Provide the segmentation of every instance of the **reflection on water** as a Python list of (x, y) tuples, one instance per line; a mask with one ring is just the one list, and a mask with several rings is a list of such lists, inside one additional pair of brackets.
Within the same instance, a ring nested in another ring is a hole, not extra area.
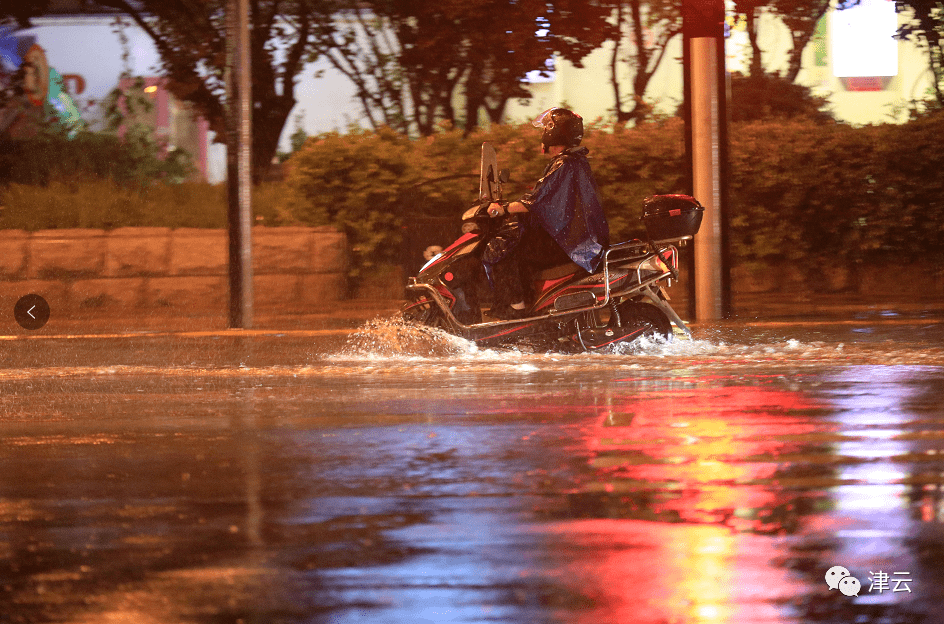
[[(548, 526), (549, 548), (561, 559), (570, 559), (556, 574), (579, 586), (591, 588), (596, 597), (595, 608), (583, 611), (574, 622), (695, 622), (709, 624), (736, 622), (790, 622), (782, 606), (805, 592), (806, 587), (781, 566), (771, 565), (781, 554), (779, 544), (769, 539), (702, 524), (657, 523), (620, 519), (598, 519)], [(581, 556), (569, 558), (581, 550)]]
[[(935, 439), (944, 439), (944, 423), (938, 418), (928, 419), (915, 411), (927, 389), (921, 382), (922, 373), (901, 365), (847, 369), (830, 376), (830, 397), (837, 410), (832, 418), (846, 431), (855, 432), (855, 437), (839, 442), (836, 453), (864, 459), (862, 463), (842, 466), (841, 477), (857, 485), (834, 488), (832, 495), (836, 515), (842, 516), (845, 526), (839, 531), (842, 541), (834, 556), (863, 584), (862, 602), (873, 604), (897, 604), (902, 596), (890, 583), (886, 591), (873, 591), (875, 575), (882, 573), (908, 579), (907, 588), (922, 588), (939, 581), (924, 574), (925, 568), (916, 558), (919, 550), (909, 546), (923, 532), (920, 523), (938, 523), (940, 509), (935, 509), (934, 491), (940, 491), (942, 473)], [(916, 490), (923, 493), (926, 486), (931, 496), (913, 496)], [(878, 527), (873, 518), (883, 517)], [(926, 377), (932, 371), (922, 371)]]
[(685, 390), (670, 389), (631, 393), (610, 397), (610, 408), (596, 431), (585, 439), (598, 478), (583, 486), (581, 494), (602, 493), (607, 495), (625, 492), (644, 497), (648, 504), (640, 511), (652, 519), (719, 524), (738, 530), (779, 533), (795, 528), (795, 514), (810, 503), (797, 501), (797, 491), (782, 488), (785, 479), (793, 482), (804, 477), (785, 466), (784, 458), (814, 451), (816, 435), (828, 430), (828, 426), (812, 422), (810, 414), (819, 414), (819, 407), (800, 392), (760, 386), (724, 386), (708, 379)]
[[(750, 624), (943, 622), (941, 491), (944, 480), (944, 351), (938, 330), (833, 328), (700, 330), (694, 340), (645, 343), (615, 351), (574, 356), (479, 348), (441, 333), (381, 320), (362, 328), (341, 346), (320, 348), (300, 336), (210, 337), (180, 344), (168, 338), (138, 339), (140, 355), (107, 340), (71, 345), (73, 358), (34, 355), (29, 366), (5, 354), (0, 373), (0, 613), (13, 621), (270, 622), (596, 622)], [(868, 575), (879, 570), (911, 573), (911, 593), (868, 593)], [(845, 565), (864, 585), (859, 598), (828, 590), (823, 575), (833, 565)], [(154, 359), (155, 351), (168, 354), (168, 365)]]

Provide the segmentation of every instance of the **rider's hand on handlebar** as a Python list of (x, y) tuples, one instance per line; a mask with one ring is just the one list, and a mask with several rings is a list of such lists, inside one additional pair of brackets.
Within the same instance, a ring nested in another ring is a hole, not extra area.
[(501, 204), (497, 202), (494, 202), (489, 205), (488, 214), (492, 217), (497, 217), (502, 215), (506, 213), (505, 207)]

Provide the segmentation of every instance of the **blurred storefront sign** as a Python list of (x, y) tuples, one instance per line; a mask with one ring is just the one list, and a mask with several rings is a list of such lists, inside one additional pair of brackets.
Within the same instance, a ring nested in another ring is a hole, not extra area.
[(830, 34), (833, 74), (838, 78), (890, 77), (898, 74), (898, 42), (895, 38), (898, 24), (895, 3), (889, 0), (859, 0), (856, 4), (830, 13)]
[[(62, 124), (73, 132), (80, 128), (83, 122), (81, 114), (74, 100), (66, 88), (64, 78), (55, 68), (51, 67), (45, 51), (32, 36), (18, 36), (13, 32), (8, 30), (0, 33), (0, 72), (5, 80), (21, 79), (26, 102), (30, 106), (38, 108), (49, 107), (49, 113), (57, 117)], [(21, 115), (12, 110), (7, 125), (12, 126)], [(84, 88), (84, 80), (79, 76), (71, 76), (77, 86)], [(15, 108), (17, 103), (13, 102), (6, 105)]]

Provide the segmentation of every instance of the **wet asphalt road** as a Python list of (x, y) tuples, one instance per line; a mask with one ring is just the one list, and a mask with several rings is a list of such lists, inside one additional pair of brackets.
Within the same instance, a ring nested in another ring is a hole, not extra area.
[[(171, 333), (0, 339), (0, 622), (124, 623), (469, 622), (708, 623), (944, 623), (944, 323), (868, 319), (846, 324), (778, 324), (696, 328), (694, 339), (605, 354), (567, 356), (480, 350), (450, 339), (384, 321), (356, 331)], [(857, 597), (828, 587), (826, 573), (841, 565), (862, 584)]]

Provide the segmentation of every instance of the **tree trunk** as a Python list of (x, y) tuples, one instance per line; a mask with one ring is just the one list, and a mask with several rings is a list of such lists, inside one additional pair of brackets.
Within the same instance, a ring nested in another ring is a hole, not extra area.
[(502, 120), (507, 103), (510, 97), (506, 95), (502, 95), (498, 97), (498, 102), (494, 105), (489, 105), (487, 101), (484, 104), (488, 116), (491, 123), (496, 124), (500, 124)]
[(932, 72), (932, 79), (935, 96), (940, 105), (944, 107), (944, 91), (942, 91), (942, 82), (944, 82), (944, 52), (941, 45), (942, 41), (935, 28), (935, 17), (929, 9), (928, 14), (921, 19), (926, 24), (925, 30), (928, 48), (928, 53), (929, 65)]
[(645, 33), (643, 28), (640, 0), (633, 0), (630, 4), (633, 31), (636, 44), (636, 73), (633, 80), (634, 104), (631, 114), (630, 120), (637, 121), (645, 115), (645, 106), (643, 106), (643, 98), (652, 74), (649, 69), (650, 57), (650, 51), (645, 47), (644, 42)]
[(817, 25), (830, 8), (830, 0), (820, 0), (818, 5), (810, 4), (810, 12), (798, 15), (794, 15), (781, 13), (780, 16), (790, 32), (793, 48), (789, 53), (787, 73), (784, 77), (791, 82), (795, 82), (798, 75), (801, 70), (802, 58), (804, 51), (816, 33)]
[(749, 72), (751, 76), (760, 76), (764, 74), (762, 59), (762, 51), (759, 45), (756, 21), (756, 9), (751, 9), (746, 12), (746, 30), (751, 47), (752, 53), (751, 61), (749, 67)]
[[(253, 182), (258, 183), (267, 177), (277, 153), (280, 136), (290, 114), (295, 105), (294, 97), (281, 96), (267, 101), (253, 110)], [(255, 98), (256, 103), (261, 101)]]
[(617, 123), (626, 123), (629, 119), (628, 113), (624, 112), (622, 108), (620, 85), (618, 77), (618, 62), (620, 47), (620, 43), (622, 39), (623, 9), (623, 5), (619, 4), (616, 9), (615, 37), (613, 51), (610, 62), (610, 81), (613, 88), (615, 106), (615, 110)]

